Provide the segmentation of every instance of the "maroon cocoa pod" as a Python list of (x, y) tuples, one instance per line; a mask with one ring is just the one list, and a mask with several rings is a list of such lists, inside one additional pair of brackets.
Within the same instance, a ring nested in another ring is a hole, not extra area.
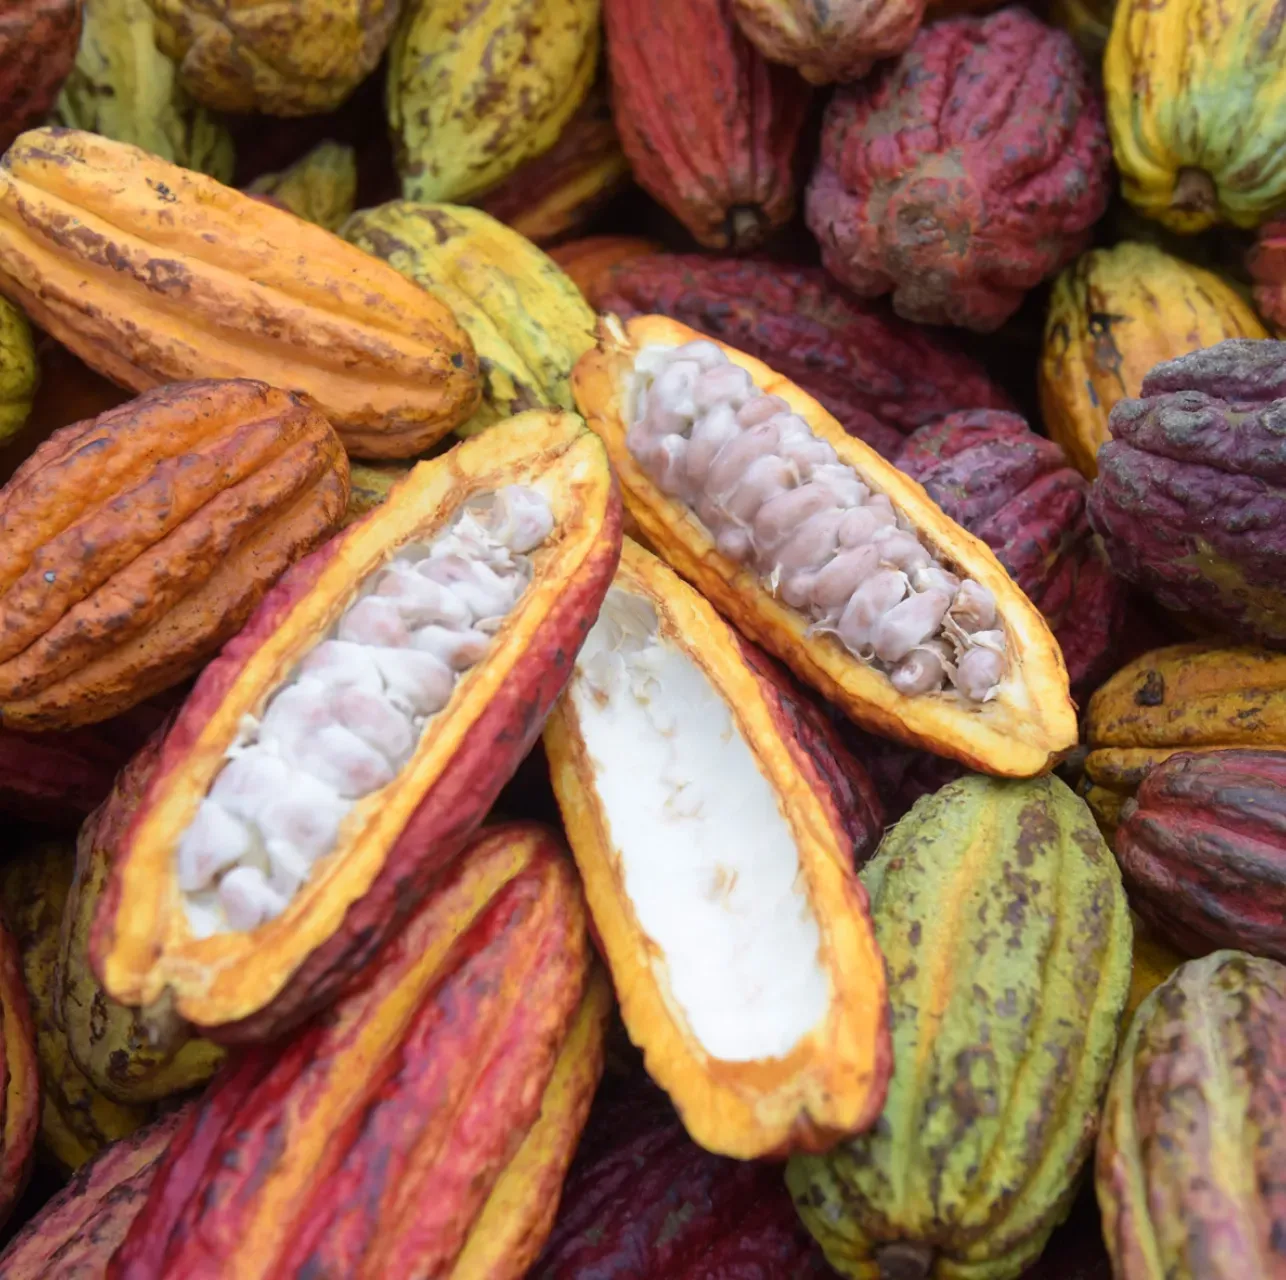
[(820, 268), (786, 266), (755, 260), (660, 254), (621, 263), (589, 298), (592, 306), (627, 318), (644, 314), (664, 314), (764, 361), (817, 399), (849, 432), (889, 458), (895, 457), (905, 435), (960, 408), (1011, 408), (1007, 395), (990, 380), (983, 367), (943, 338), (891, 316), (886, 304), (863, 302), (841, 291)]
[(1254, 298), (1257, 309), (1281, 337), (1286, 337), (1286, 213), (1260, 227), (1255, 245), (1249, 256), (1247, 265), (1254, 284)]
[(872, 781), (881, 800), (888, 824), (898, 822), (918, 800), (963, 776), (967, 770), (959, 762), (867, 733), (845, 719), (837, 719), (837, 728), (846, 747), (862, 765)]
[(1197, 615), (1225, 634), (1286, 648), (1286, 452), (1281, 441), (1286, 414), (1286, 343), (1268, 340), (1232, 339), (1158, 365), (1144, 378), (1140, 398), (1119, 401), (1108, 422), (1113, 439), (1102, 447), (1087, 508), (1092, 525), (1103, 537), (1113, 571), (1149, 592), (1164, 608)]
[(1073, 690), (1086, 691), (1101, 679), (1118, 656), (1114, 649), (1125, 620), (1128, 593), (1113, 575), (1093, 535), (1086, 514), (1087, 481), (1072, 468), (1059, 445), (1032, 432), (1023, 419), (1012, 413), (979, 410), (954, 414), (909, 436), (896, 462), (899, 468), (921, 482), (945, 513), (989, 545), (1024, 592), (1048, 619), (1063, 652)]
[(1110, 152), (1102, 107), (1080, 54), (1068, 34), (1049, 28), (1024, 9), (1012, 7), (987, 16), (951, 18), (923, 28), (906, 52), (868, 79), (837, 91), (827, 108), (820, 161), (807, 193), (807, 222), (821, 244), (824, 265), (836, 278), (867, 298), (891, 292), (895, 311), (909, 320), (992, 332), (1017, 310), (1026, 291), (1070, 261), (1087, 244), (1089, 227), (1103, 214), (1109, 195)]
[(39, 123), (53, 105), (74, 61), (82, 25), (82, 0), (6, 0), (0, 8), (0, 150), (6, 148), (24, 129)]

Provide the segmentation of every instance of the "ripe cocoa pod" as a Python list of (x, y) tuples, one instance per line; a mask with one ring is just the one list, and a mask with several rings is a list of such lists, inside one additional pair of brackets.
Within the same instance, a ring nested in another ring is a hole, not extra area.
[[(477, 361), (469, 341), (446, 307), (368, 255), (285, 212), (129, 146), (75, 130), (42, 129), (23, 135), (0, 161), (0, 287), (39, 325), (100, 372), (135, 391), (194, 377), (253, 377), (312, 397), (335, 426), (349, 451), (366, 458), (408, 457), (422, 451), (474, 411), (479, 393)], [(78, 232), (63, 233), (70, 219)]]
[(1249, 270), (1255, 282), (1254, 297), (1257, 308), (1274, 328), (1279, 337), (1286, 337), (1286, 216), (1265, 224), (1260, 230), (1255, 246), (1248, 260)]
[(157, 46), (177, 63), (181, 84), (199, 102), (221, 111), (297, 116), (328, 112), (339, 106), (376, 66), (390, 38), (399, 10), (398, 0), (326, 0), (322, 3), (292, 5), (287, 15), (261, 0), (149, 0), (157, 15)]
[(866, 902), (853, 871), (854, 847), (864, 857), (879, 829), (869, 818), (856, 843), (829, 777), (839, 771), (830, 742), (784, 708), (775, 689), (746, 657), (736, 634), (701, 597), (647, 551), (626, 542), (617, 576), (544, 735), (551, 778), (585, 888), (596, 937), (612, 972), (629, 1038), (642, 1049), (649, 1074), (671, 1095), (691, 1137), (711, 1151), (744, 1159), (796, 1150), (817, 1150), (875, 1122), (890, 1068), (882, 960), (870, 937)]
[[(324, 1274), (363, 1280), (385, 1276), (522, 1275), (515, 1252), (457, 1272), (469, 1234), (538, 1122), (558, 1075), (561, 1052), (575, 1035), (591, 962), (580, 890), (569, 862), (551, 835), (538, 827), (515, 825), (484, 832), (414, 909), (400, 934), (360, 973), (329, 1014), (315, 1020), (284, 1044), (249, 1048), (220, 1076), (168, 1147), (145, 1204), (107, 1270), (111, 1280), (218, 1273), (253, 1280), (299, 1280)], [(598, 1078), (598, 1068), (573, 1075), (579, 1123), (569, 1116), (558, 1145), (565, 1169)], [(608, 1002), (600, 997), (575, 1057), (600, 1060)], [(561, 1176), (548, 1188), (529, 1178), (525, 1196), (556, 1201)]]
[(30, 1172), (40, 1120), (40, 1103), (35, 1031), (16, 941), (8, 930), (0, 926), (0, 1123), (0, 1226), (6, 1220), (25, 1189)]
[(531, 411), (414, 469), (377, 509), (290, 571), (197, 682), (160, 751), (160, 761), (109, 873), (90, 942), (93, 967), (110, 996), (135, 1008), (159, 1005), (226, 1042), (271, 1039), (325, 1005), (401, 925), (427, 887), (464, 845), (537, 737), (611, 580), (620, 548), (620, 507), (603, 447), (575, 416)]
[(192, 675), (247, 619), (266, 590), (294, 559), (318, 546), (337, 527), (348, 497), (347, 462), (336, 434), (316, 409), (298, 397), (246, 379), (164, 386), (93, 420), (60, 429), (37, 449), (0, 492), (0, 721), (17, 729), (60, 729), (103, 720)]
[(476, 412), (456, 430), (466, 437), (525, 410), (542, 407), (573, 409), (570, 374), (578, 357), (593, 346), (594, 315), (578, 289), (552, 260), (522, 236), (480, 210), (459, 206), (396, 201), (356, 213), (342, 229), (346, 240), (383, 260), (448, 306), (471, 339), (482, 368), (483, 398)]
[(34, 846), (9, 859), (0, 870), (0, 896), (5, 924), (16, 941), (33, 1018), (41, 1104), (36, 1155), (64, 1172), (74, 1172), (111, 1143), (136, 1131), (152, 1118), (149, 1108), (122, 1106), (97, 1091), (72, 1058), (67, 1035), (56, 1017), (55, 999), (63, 916), (75, 868), (75, 850), (68, 844), (49, 843)]
[(1228, 648), (1206, 643), (1192, 643), (1156, 649), (1133, 661), (1100, 687), (1088, 704), (1085, 723), (1086, 755), (1084, 794), (1105, 833), (1110, 836), (1119, 821), (1120, 810), (1152, 768), (1176, 752), (1214, 751), (1237, 747), (1286, 752), (1286, 656), (1255, 648)]
[(797, 1207), (834, 1267), (847, 1276), (945, 1280), (964, 1275), (1013, 1280), (1034, 1260), (1072, 1203), (1108, 1080), (1130, 978), (1131, 929), (1118, 869), (1083, 803), (1054, 776), (1016, 782), (969, 776), (920, 801), (888, 834), (861, 876), (870, 893), (877, 938), (888, 965), (895, 1066), (879, 1127), (822, 1155), (793, 1157), (786, 1174)]
[(8, 0), (0, 17), (0, 149), (6, 148), (19, 133), (42, 118), (54, 102), (74, 60), (82, 23), (81, 0)]
[(1082, 474), (1092, 479), (1096, 474), (1098, 448), (1112, 438), (1107, 424), (1112, 407), (1121, 399), (1139, 396), (1145, 374), (1160, 363), (1232, 337), (1261, 338), (1268, 336), (1254, 312), (1229, 284), (1216, 275), (1142, 242), (1121, 242), (1109, 248), (1088, 250), (1054, 282), (1046, 320), (1039, 386), (1042, 416), (1048, 432)]
[(356, 148), (324, 140), (287, 169), (277, 173), (264, 174), (254, 180), (246, 190), (252, 194), (269, 196), (291, 212), (330, 231), (337, 231), (355, 209), (358, 183)]
[(1095, 1184), (1115, 1280), (1228, 1280), (1253, 1276), (1273, 1280), (1286, 1273), (1286, 1129), (1280, 1124), (1286, 1090), (1286, 965), (1232, 951), (1221, 951), (1187, 963), (1143, 1002), (1124, 1038), (1107, 1097), (1097, 1149)]
[(1186, 955), (1200, 956), (1217, 949), (1233, 949), (1286, 961), (1286, 843), (1282, 813), (1286, 784), (1286, 752), (1225, 750), (1196, 754), (1176, 753), (1152, 769), (1140, 786), (1136, 798), (1125, 802), (1113, 845), (1134, 907), (1155, 933)]
[(764, 361), (815, 398), (850, 432), (886, 457), (894, 458), (907, 434), (954, 411), (971, 408), (1010, 408), (1010, 401), (979, 364), (925, 329), (896, 319), (880, 304), (864, 303), (843, 292), (821, 269), (691, 255), (655, 255), (614, 268), (604, 284), (587, 295), (594, 308), (626, 318), (648, 314), (663, 314)]
[(4, 443), (20, 432), (29, 417), (39, 379), (39, 371), (30, 327), (23, 313), (6, 300), (0, 298), (0, 443)]
[(343, 522), (345, 528), (354, 523), (383, 502), (396, 483), (405, 477), (410, 470), (408, 466), (399, 464), (367, 465), (354, 463), (350, 467), (350, 488), (349, 499)]
[(989, 16), (951, 18), (923, 27), (907, 51), (866, 80), (838, 90), (827, 108), (820, 162), (809, 184), (806, 215), (830, 274), (862, 297), (891, 294), (894, 311), (909, 320), (993, 332), (1017, 310), (1026, 292), (1077, 255), (1109, 197), (1110, 152), (1099, 100), (1072, 40), (1016, 5)]
[(568, 241), (550, 248), (548, 254), (576, 285), (592, 306), (597, 307), (596, 299), (598, 292), (605, 284), (612, 269), (617, 265), (633, 259), (663, 252), (661, 243), (643, 237), (610, 235), (596, 235)]
[[(628, 506), (652, 547), (743, 631), (864, 728), (998, 774), (1022, 776), (1044, 771), (1074, 745), (1077, 730), (1061, 654), (1048, 626), (984, 544), (944, 516), (919, 486), (842, 428), (816, 401), (761, 362), (661, 316), (637, 317), (623, 325), (611, 315), (600, 322), (599, 345), (579, 361), (572, 381), (578, 406), (606, 444)], [(705, 488), (682, 488), (691, 408), (670, 399), (690, 360), (711, 388), (693, 426), (695, 475)], [(796, 492), (814, 506), (795, 508), (800, 499), (774, 489), (781, 469), (813, 478)], [(674, 442), (653, 439), (673, 416)], [(743, 412), (757, 419), (753, 429), (735, 417)], [(663, 475), (657, 468), (669, 457), (675, 469)]]
[(796, 148), (809, 108), (810, 90), (791, 70), (768, 63), (735, 26), (730, 0), (603, 0), (615, 124), (638, 184), (676, 216), (703, 247), (741, 252), (751, 249), (792, 218), (796, 205)]

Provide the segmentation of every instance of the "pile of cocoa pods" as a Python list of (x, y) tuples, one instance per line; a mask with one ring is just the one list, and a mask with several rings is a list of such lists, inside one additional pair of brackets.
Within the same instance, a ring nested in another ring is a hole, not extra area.
[(1286, 1280), (1286, 23), (1282, 0), (12, 0), (0, 10), (0, 1187), (0, 1280)]

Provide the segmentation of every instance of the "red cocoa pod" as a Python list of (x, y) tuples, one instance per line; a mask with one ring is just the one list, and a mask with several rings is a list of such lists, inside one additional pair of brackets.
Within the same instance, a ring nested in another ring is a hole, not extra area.
[(1125, 802), (1113, 843), (1133, 908), (1158, 936), (1185, 955), (1200, 956), (1225, 947), (1286, 962), (1286, 751), (1225, 750), (1205, 753), (1175, 753), (1148, 773), (1134, 798)]
[[(413, 469), (374, 510), (289, 571), (222, 655), (204, 670), (163, 744), (158, 765), (128, 829), (98, 907), (90, 942), (91, 964), (110, 997), (132, 1007), (160, 1007), (227, 1043), (275, 1038), (326, 1004), (399, 928), (417, 901), (472, 834), (538, 735), (609, 585), (620, 553), (620, 502), (602, 445), (575, 415), (531, 410)], [(520, 503), (536, 503), (539, 528), (529, 540)]]
[(810, 101), (810, 88), (790, 69), (768, 63), (743, 35), (733, 20), (730, 0), (605, 0), (603, 5), (614, 118), (623, 149), (639, 184), (679, 219), (702, 246), (739, 252), (751, 249), (792, 217), (796, 203), (795, 153)]
[(911, 435), (896, 460), (899, 468), (919, 481), (945, 513), (990, 546), (1015, 581), (1046, 617), (1062, 650), (1073, 691), (1089, 691), (1106, 675), (1116, 660), (1115, 648), (1126, 615), (1126, 586), (1113, 575), (1085, 516), (1089, 484), (1070, 464), (1059, 445), (1032, 432), (1022, 418), (1012, 413), (981, 410), (954, 414)]
[(763, 360), (814, 397), (852, 434), (891, 459), (901, 447), (905, 435), (958, 409), (1011, 407), (1009, 399), (979, 364), (937, 335), (891, 316), (886, 305), (861, 302), (838, 288), (822, 269), (692, 255), (656, 255), (620, 264), (588, 297), (595, 309), (625, 317), (662, 314)]
[(53, 106), (63, 83), (74, 63), (81, 29), (83, 0), (7, 0), (0, 15), (0, 150), (7, 148), (17, 135), (43, 118)]
[(861, 296), (892, 295), (894, 309), (908, 320), (993, 332), (1018, 309), (1025, 292), (1070, 261), (1087, 243), (1089, 229), (1105, 211), (1110, 189), (1110, 150), (1101, 104), (1080, 54), (1068, 34), (1049, 28), (1021, 7), (1010, 7), (990, 16), (950, 18), (924, 27), (906, 52), (865, 81), (838, 90), (827, 108), (820, 161), (807, 190), (807, 221), (820, 244), (826, 269)]
[(936, 791), (967, 772), (961, 763), (865, 732), (844, 719), (838, 725), (844, 745), (862, 765), (881, 800), (888, 824), (895, 823), (909, 811), (917, 800)]
[(1286, 337), (1286, 215), (1260, 227), (1255, 245), (1248, 258), (1248, 267), (1255, 283), (1254, 296), (1257, 310), (1275, 329), (1279, 336)]
[[(241, 1280), (451, 1276), (471, 1229), (537, 1123), (585, 992), (591, 959), (579, 886), (569, 860), (550, 833), (527, 824), (485, 831), (418, 905), (402, 931), (354, 981), (335, 1006), (283, 1044), (246, 1049), (213, 1083), (166, 1151), (145, 1204), (107, 1269), (109, 1280), (234, 1276)], [(518, 1277), (507, 1256), (488, 1274)], [(596, 1070), (579, 1084), (581, 1095), (593, 1094)], [(604, 1016), (597, 1022), (600, 1063)]]

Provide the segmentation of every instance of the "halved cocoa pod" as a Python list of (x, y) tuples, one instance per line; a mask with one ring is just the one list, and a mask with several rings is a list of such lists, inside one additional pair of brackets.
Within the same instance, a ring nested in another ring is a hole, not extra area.
[(827, 744), (785, 710), (779, 691), (745, 656), (738, 636), (702, 598), (659, 560), (627, 541), (616, 578), (544, 737), (553, 785), (584, 883), (596, 937), (610, 967), (629, 1036), (643, 1051), (648, 1073), (670, 1094), (691, 1136), (709, 1150), (743, 1159), (825, 1147), (872, 1124), (881, 1110), (891, 1063), (883, 960), (874, 941), (865, 892), (855, 874), (853, 837), (830, 784)]
[[(592, 963), (580, 890), (570, 861), (551, 834), (535, 825), (513, 825), (483, 832), (417, 907), (404, 929), (362, 972), (333, 1008), (286, 1043), (247, 1048), (214, 1083), (167, 1151), (145, 1205), (111, 1264), (112, 1280), (220, 1275), (245, 1280), (297, 1280), (326, 1276), (350, 1280), (465, 1275), (457, 1263), (472, 1228), (538, 1121), (567, 1046), (575, 1059), (586, 1057), (577, 1021)], [(517, 1275), (508, 1257), (470, 1275)], [(593, 1092), (598, 1071), (572, 1072), (577, 1091)], [(596, 996), (588, 1019), (600, 1027), (605, 1002)], [(531, 1246), (514, 1241), (515, 1257)], [(538, 1192), (556, 1199), (558, 1185)]]
[(319, 545), (338, 525), (348, 497), (348, 464), (337, 435), (315, 406), (261, 382), (238, 379), (167, 385), (91, 420), (62, 428), (40, 445), (0, 492), (0, 721), (13, 729), (61, 729), (103, 720), (194, 674), (241, 627), (269, 587), (291, 562)]
[(916, 483), (846, 432), (817, 402), (762, 363), (662, 316), (641, 316), (624, 323), (610, 314), (600, 320), (598, 348), (582, 357), (572, 378), (578, 406), (606, 444), (628, 507), (652, 546), (746, 634), (777, 656), (863, 727), (1001, 776), (1030, 776), (1051, 768), (1076, 742), (1076, 720), (1061, 652), (1047, 624), (986, 545), (947, 518)]
[(538, 735), (597, 611), (620, 556), (620, 504), (603, 447), (575, 415), (533, 410), (414, 469), (378, 508), (286, 575), (241, 633), (203, 673), (171, 731), (103, 895), (90, 944), (94, 967), (112, 997), (133, 1006), (162, 1005), (226, 1043), (272, 1038), (327, 1003), (397, 929), (443, 867), (459, 852)]
[(30, 1172), (40, 1117), (38, 1071), (34, 1027), (17, 945), (10, 933), (0, 926), (0, 1226), (5, 1221), (25, 1189)]

